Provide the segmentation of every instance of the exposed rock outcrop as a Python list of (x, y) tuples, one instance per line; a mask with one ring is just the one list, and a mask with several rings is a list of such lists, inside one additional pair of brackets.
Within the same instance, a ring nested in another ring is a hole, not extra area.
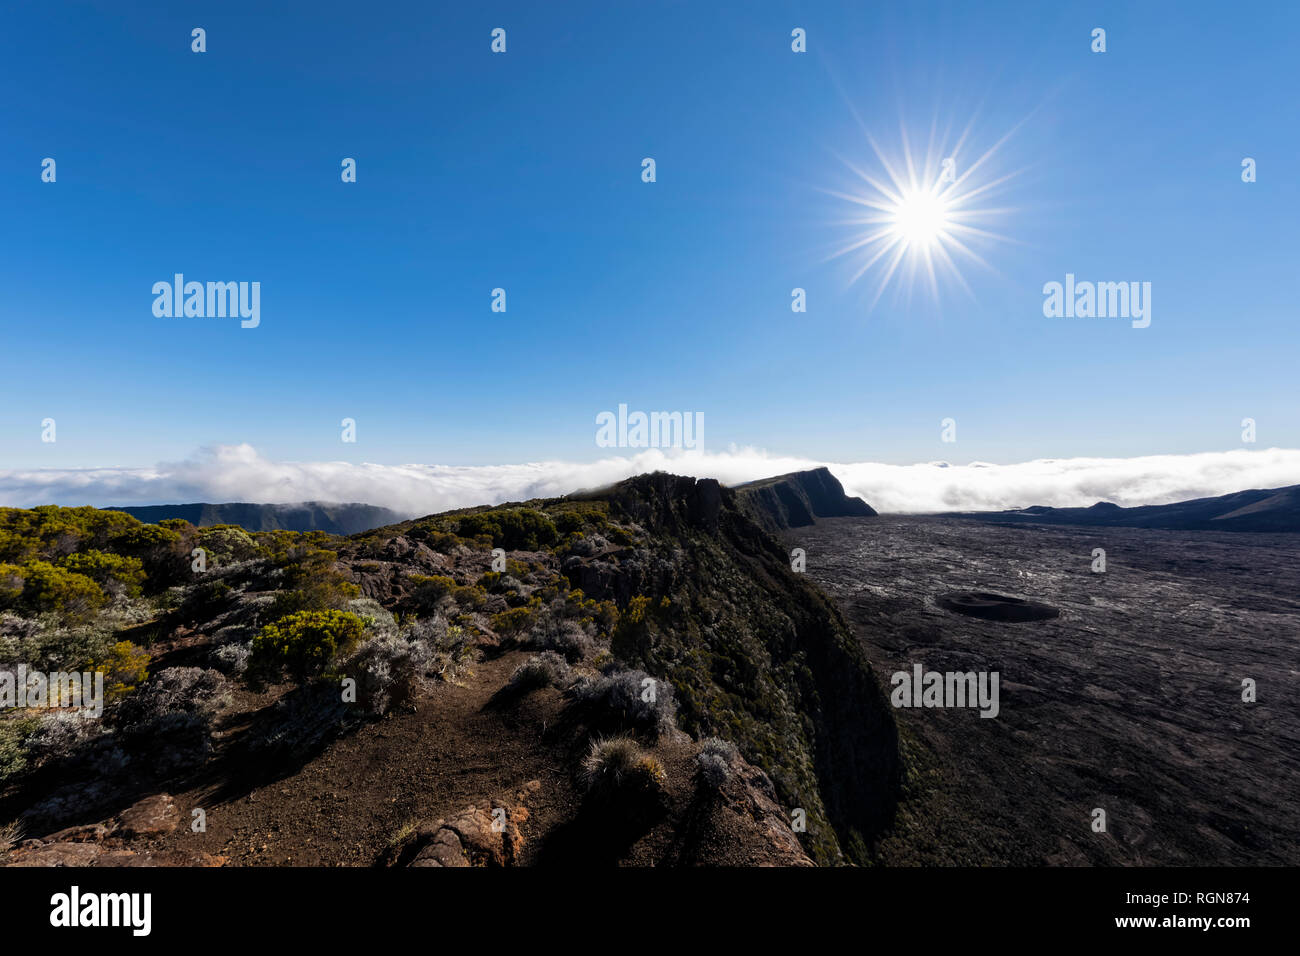
[(817, 518), (853, 516), (873, 516), (877, 513), (862, 499), (846, 495), (841, 484), (827, 468), (822, 467), (738, 485), (734, 489), (739, 506), (758, 525), (768, 531), (777, 531), (814, 524)]
[[(809, 580), (791, 571), (783, 548), (753, 521), (740, 493), (713, 482), (657, 473), (623, 481), (608, 494), (611, 516), (635, 522), (645, 533), (638, 545), (611, 555), (565, 560), (564, 573), (589, 596), (626, 602), (642, 597), (647, 611), (639, 621), (622, 625), (612, 647), (615, 656), (671, 683), (680, 702), (679, 721), (696, 738), (721, 732), (771, 777), (782, 805), (807, 811), (807, 849), (821, 864), (864, 855), (865, 847), (892, 815), (900, 772), (895, 721), (859, 645), (837, 609)], [(828, 510), (833, 501), (823, 496), (820, 506)]]
[(525, 841), (520, 829), (530, 816), (524, 802), (541, 787), (540, 781), (533, 780), (515, 794), (513, 800), (501, 802), (483, 801), (481, 805), (472, 805), (456, 815), (415, 829), (388, 852), (385, 862), (413, 867), (467, 867), (474, 866), (501, 867), (513, 865), (519, 857)]
[(162, 836), (175, 830), (180, 820), (180, 812), (170, 794), (160, 793), (141, 799), (112, 819), (101, 823), (72, 826), (38, 839), (24, 839), (6, 854), (0, 856), (0, 865), (10, 867), (54, 867), (65, 866), (88, 867), (158, 866), (213, 867), (225, 864), (225, 858), (197, 850), (157, 849), (139, 844), (140, 839)]

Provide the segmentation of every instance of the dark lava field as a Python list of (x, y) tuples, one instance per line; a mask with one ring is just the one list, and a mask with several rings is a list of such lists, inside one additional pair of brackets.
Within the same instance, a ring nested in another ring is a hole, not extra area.
[[(997, 671), (1000, 675), (1000, 714), (982, 719), (977, 709), (895, 709), (910, 773), (894, 829), (878, 848), (883, 863), (902, 864), (1151, 865), (1298, 865), (1300, 857), (1300, 535), (991, 524), (935, 515), (829, 519), (781, 535), (789, 546), (807, 550), (807, 573), (837, 600), (867, 649), (886, 694), (895, 671)], [(1053, 606), (1059, 616), (1007, 624), (945, 610), (938, 602), (945, 594), (984, 591)], [(1095, 547), (1106, 550), (1106, 573), (1091, 571)], [(1256, 682), (1257, 702), (1242, 702), (1244, 678)], [(1094, 810), (1105, 810), (1106, 832), (1093, 832)]]

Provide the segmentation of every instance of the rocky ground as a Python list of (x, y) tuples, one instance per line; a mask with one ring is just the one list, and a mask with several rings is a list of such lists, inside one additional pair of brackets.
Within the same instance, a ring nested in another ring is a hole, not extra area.
[[(449, 513), (343, 538), (235, 532), (128, 528), (106, 546), (141, 545), (164, 586), (107, 617), (98, 642), (122, 640), (121, 683), (102, 720), (62, 712), (9, 714), (0, 752), (0, 864), (23, 866), (248, 865), (379, 866), (1295, 864), (1300, 861), (1300, 693), (1297, 682), (1300, 540), (1291, 535), (1032, 525), (946, 517), (871, 517), (826, 475), (805, 472), (731, 491), (711, 481), (647, 474), (592, 495)], [(997, 672), (998, 710), (890, 707), (893, 672)], [(60, 661), (78, 649), (81, 631), (10, 611), (0, 617), (0, 634), (14, 661)], [(359, 631), (309, 675), (259, 656), (293, 621)], [(24, 539), (57, 559), (73, 529), (96, 515), (55, 511), (9, 514)], [(199, 541), (224, 559), (170, 587), (166, 575)], [(53, 574), (35, 562), (6, 574)], [(1243, 680), (1255, 681), (1258, 700), (1243, 702)], [(347, 677), (361, 696), (340, 694)]]
[[(564, 725), (564, 702), (557, 688), (543, 688), (504, 708), (490, 703), (528, 653), (512, 651), (488, 657), (456, 684), (441, 687), (409, 713), (371, 724), (331, 743), (314, 759), (287, 763), (278, 773), (233, 775), (222, 769), (171, 793), (153, 793), (101, 822), (73, 826), (19, 843), (5, 863), (20, 866), (248, 865), (343, 866), (681, 865), (812, 865), (793, 835), (764, 775), (738, 758), (720, 790), (698, 786), (695, 742), (683, 738), (651, 748), (665, 766), (665, 786), (640, 818), (620, 806), (616, 825), (591, 823), (592, 807), (572, 782), (573, 728)], [(194, 809), (203, 809), (205, 829), (194, 832)], [(234, 710), (233, 722), (248, 718), (248, 711)]]
[[(895, 829), (879, 846), (881, 862), (900, 864), (992, 863), (1039, 865), (1300, 864), (1300, 550), (1296, 536), (991, 524), (944, 517), (833, 518), (783, 533), (787, 546), (807, 549), (807, 575), (833, 595), (853, 623), (887, 692), (889, 675), (921, 663), (927, 671), (999, 671), (1001, 710), (996, 719), (981, 718), (975, 710), (896, 709), (909, 774)], [(984, 620), (943, 609), (936, 599), (952, 591), (989, 591), (1057, 607), (1058, 618), (1017, 623)], [(1242, 702), (1242, 680), (1256, 681), (1258, 702)], [(1107, 571), (1092, 573), (1095, 548), (1105, 549)], [(1096, 807), (1106, 810), (1106, 833), (1091, 829)]]
[[(405, 866), (808, 865), (867, 860), (870, 843), (891, 816), (899, 776), (894, 723), (865, 656), (842, 617), (717, 483), (656, 474), (623, 482), (600, 497), (437, 516), (279, 553), (266, 551), (204, 571), (157, 603), (154, 617), (130, 628), (150, 675), (110, 704), (102, 720), (61, 713), (40, 715), (22, 742), (25, 765), (0, 782), (0, 865), (401, 865)], [(303, 615), (360, 633), (352, 647), (328, 651), (313, 676), (256, 657), (257, 642)], [(9, 629), (44, 626), (10, 617)], [(357, 682), (358, 696), (346, 697), (344, 679)]]

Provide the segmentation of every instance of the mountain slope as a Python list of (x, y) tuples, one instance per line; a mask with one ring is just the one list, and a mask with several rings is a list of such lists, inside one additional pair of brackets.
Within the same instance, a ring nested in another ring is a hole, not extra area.
[[(94, 550), (97, 564), (131, 577), (113, 586), (114, 608), (87, 622), (87, 600), (37, 608), (32, 588), (0, 589), (0, 668), (85, 668), (109, 655), (116, 695), (82, 733), (67, 734), (62, 717), (0, 714), (0, 828), (17, 819), (26, 838), (0, 850), (0, 864), (473, 865), (797, 865), (866, 862), (893, 816), (901, 769), (894, 718), (863, 651), (835, 607), (717, 482), (655, 473), (597, 493), (443, 513), (340, 538), (256, 532), (196, 570), (184, 557), (209, 539), (195, 526), (142, 527), (93, 508), (10, 513), (8, 546), (33, 558), (7, 577), (47, 574), (40, 559)], [(208, 831), (197, 835), (181, 824), (198, 807), (207, 813)], [(497, 809), (506, 811), (509, 827), (493, 829)]]
[(1161, 505), (1123, 508), (1108, 502), (1100, 502), (1090, 507), (1060, 508), (1037, 506), (1015, 511), (960, 513), (961, 517), (987, 521), (1182, 530), (1289, 533), (1300, 532), (1300, 485), (1272, 489), (1254, 489), (1226, 495)]
[(294, 504), (208, 503), (120, 507), (106, 510), (123, 511), (146, 523), (178, 518), (200, 527), (222, 524), (236, 525), (248, 531), (288, 530), (301, 532), (318, 531), (342, 535), (355, 534), (398, 521), (402, 516), (386, 508), (358, 503), (303, 502)]

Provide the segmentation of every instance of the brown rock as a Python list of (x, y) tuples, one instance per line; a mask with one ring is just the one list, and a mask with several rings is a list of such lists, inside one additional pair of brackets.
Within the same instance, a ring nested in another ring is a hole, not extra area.
[(119, 815), (114, 834), (128, 837), (158, 835), (173, 831), (178, 826), (180, 814), (170, 794), (161, 793), (142, 799)]
[(109, 833), (109, 829), (107, 825), (100, 823), (69, 827), (51, 834), (37, 842), (44, 843), (87, 842), (97, 843), (103, 840)]
[(429, 841), (417, 854), (410, 865), (414, 867), (467, 867), (471, 865), (466, 855), (458, 835), (451, 829), (443, 827), (436, 831)]
[(176, 850), (138, 853), (132, 850), (108, 848), (98, 843), (84, 842), (53, 842), (34, 846), (24, 845), (10, 853), (3, 865), (7, 867), (169, 867), (218, 867), (227, 863), (227, 858), (214, 856), (200, 851), (190, 852)]
[(452, 867), (477, 866), (502, 867), (514, 865), (524, 844), (519, 826), (528, 820), (529, 814), (522, 801), (540, 789), (540, 781), (534, 780), (528, 782), (517, 794), (518, 804), (502, 806), (505, 811), (504, 827), (499, 830), (493, 828), (500, 816), (493, 813), (497, 806), (482, 808), (471, 806), (450, 819), (441, 819), (431, 826), (419, 829), (410, 841), (419, 847), (409, 865), (415, 867)]
[(67, 842), (46, 844), (33, 848), (21, 848), (12, 852), (4, 863), (8, 867), (52, 867), (71, 866), (75, 867), (128, 865), (136, 855), (132, 850), (109, 850), (96, 843)]

